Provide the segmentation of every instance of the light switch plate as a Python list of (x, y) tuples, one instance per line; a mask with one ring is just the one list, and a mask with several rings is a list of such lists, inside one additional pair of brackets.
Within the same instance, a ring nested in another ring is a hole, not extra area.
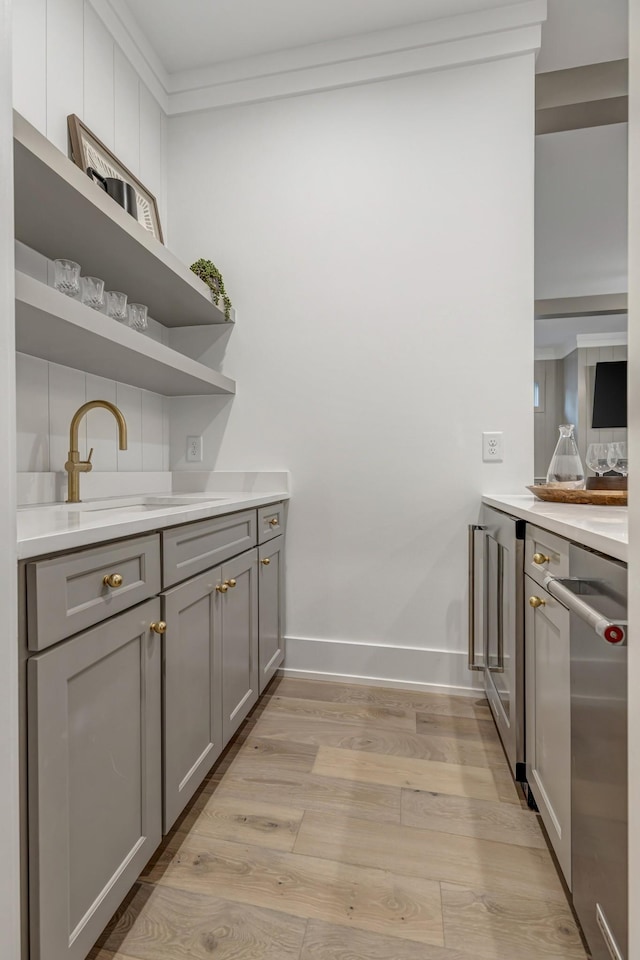
[(483, 462), (502, 462), (504, 453), (503, 442), (503, 432), (483, 432)]

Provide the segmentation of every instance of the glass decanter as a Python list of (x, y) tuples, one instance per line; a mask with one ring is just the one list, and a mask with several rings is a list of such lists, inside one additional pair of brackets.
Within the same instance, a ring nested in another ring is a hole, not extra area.
[(581, 460), (574, 435), (574, 424), (565, 424), (558, 427), (560, 435), (547, 473), (547, 485), (568, 489), (583, 489), (585, 485), (584, 469)]

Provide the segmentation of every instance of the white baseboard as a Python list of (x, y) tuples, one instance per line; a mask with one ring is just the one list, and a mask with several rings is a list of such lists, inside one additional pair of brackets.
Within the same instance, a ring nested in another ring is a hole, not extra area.
[(287, 637), (285, 643), (286, 657), (281, 671), (283, 676), (371, 685), (477, 697), (483, 693), (483, 682), (480, 674), (468, 670), (466, 654), (456, 651), (430, 650), (412, 647), (397, 647), (380, 644), (305, 638)]

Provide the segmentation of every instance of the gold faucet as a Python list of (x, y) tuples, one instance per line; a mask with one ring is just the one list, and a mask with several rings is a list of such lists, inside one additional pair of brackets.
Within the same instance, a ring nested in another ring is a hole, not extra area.
[(65, 469), (68, 474), (68, 492), (67, 503), (80, 503), (80, 473), (89, 472), (93, 469), (91, 461), (93, 451), (92, 447), (86, 461), (81, 461), (78, 448), (79, 444), (79, 424), (86, 413), (95, 408), (103, 408), (111, 412), (116, 420), (118, 426), (119, 440), (119, 450), (127, 450), (127, 427), (125, 419), (120, 409), (109, 401), (101, 400), (95, 400), (84, 403), (75, 413), (70, 423), (70, 446)]

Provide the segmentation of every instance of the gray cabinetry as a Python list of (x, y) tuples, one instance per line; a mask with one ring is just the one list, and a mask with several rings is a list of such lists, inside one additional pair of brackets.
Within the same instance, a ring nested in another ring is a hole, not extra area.
[(221, 608), (224, 596), (215, 590), (220, 583), (221, 569), (217, 568), (200, 575), (163, 594), (163, 618), (168, 625), (163, 640), (164, 651), (163, 724), (164, 746), (164, 831), (168, 831), (222, 750), (222, 717), (221, 684), (222, 671)]
[(285, 505), (283, 502), (258, 508), (258, 542), (262, 543), (279, 535), (284, 534), (285, 530)]
[(259, 567), (259, 617), (259, 643), (260, 693), (262, 693), (284, 659), (284, 600), (285, 592), (284, 537), (280, 536), (260, 546), (258, 551)]
[(570, 645), (570, 616), (568, 611), (542, 587), (525, 575), (526, 709), (527, 779), (567, 884), (571, 890), (571, 732)]
[(163, 531), (163, 568), (164, 586), (168, 587), (211, 568), (240, 553), (254, 546), (257, 542), (256, 525), (256, 510), (249, 510), (176, 527)]
[(83, 960), (161, 840), (161, 640), (149, 627), (160, 616), (160, 601), (155, 598), (28, 660), (28, 696), (31, 960)]
[(257, 702), (259, 685), (257, 549), (253, 549), (222, 565), (221, 578), (227, 590), (220, 594), (222, 651), (222, 684), (223, 738), (225, 745), (236, 731), (251, 708)]
[(34, 561), (27, 565), (28, 629), (29, 647), (33, 650), (40, 650), (104, 620), (158, 593), (160, 589), (160, 547), (158, 534), (147, 536), (79, 551), (47, 560)]

